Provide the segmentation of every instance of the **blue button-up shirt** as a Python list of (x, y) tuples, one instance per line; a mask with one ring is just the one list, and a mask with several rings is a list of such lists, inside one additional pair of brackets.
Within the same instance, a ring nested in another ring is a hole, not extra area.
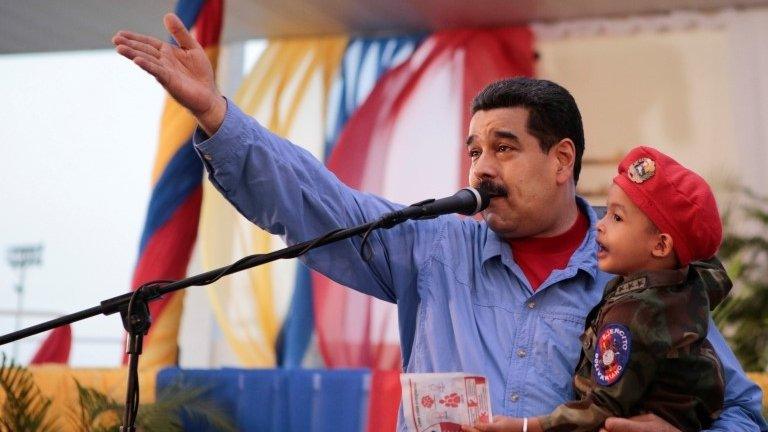
[[(361, 259), (359, 237), (315, 249), (303, 258), (308, 265), (344, 285), (397, 304), (404, 370), (408, 372), (445, 372), (460, 371), (485, 375), (489, 378), (493, 413), (518, 417), (544, 415), (573, 397), (571, 379), (580, 354), (580, 340), (588, 311), (600, 300), (604, 286), (611, 276), (597, 269), (594, 212), (582, 199), (576, 198), (580, 209), (589, 217), (591, 228), (564, 270), (555, 270), (535, 293), (515, 261), (509, 245), (483, 222), (447, 216), (427, 221), (410, 221), (388, 230), (376, 230), (368, 240), (374, 254), (370, 260)], [(194, 142), (210, 174), (211, 181), (244, 216), (261, 227), (293, 244), (319, 236), (331, 230), (363, 224), (401, 206), (379, 197), (353, 190), (342, 183), (309, 153), (270, 132), (230, 103), (222, 126), (210, 139), (198, 130)], [(760, 414), (762, 392), (746, 378), (738, 363), (713, 324), (709, 336), (724, 365), (726, 377), (726, 409), (714, 428), (722, 430), (768, 430)]]

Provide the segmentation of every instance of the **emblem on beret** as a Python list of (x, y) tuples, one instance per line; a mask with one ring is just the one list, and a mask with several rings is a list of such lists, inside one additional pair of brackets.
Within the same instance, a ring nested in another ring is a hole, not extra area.
[(644, 182), (654, 176), (656, 170), (655, 163), (651, 158), (640, 158), (631, 164), (627, 170), (628, 176), (632, 181), (639, 184)]
[(600, 385), (609, 386), (617, 382), (624, 372), (628, 363), (631, 349), (631, 335), (629, 330), (626, 326), (619, 324), (608, 324), (600, 331), (595, 348), (593, 360), (593, 375), (596, 382)]

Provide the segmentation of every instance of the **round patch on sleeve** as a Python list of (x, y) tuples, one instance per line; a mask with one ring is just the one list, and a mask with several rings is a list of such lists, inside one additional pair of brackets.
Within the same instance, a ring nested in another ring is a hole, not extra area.
[(609, 386), (618, 381), (623, 374), (628, 363), (631, 350), (631, 334), (628, 328), (621, 324), (607, 324), (601, 330), (598, 335), (593, 360), (593, 376), (598, 385)]

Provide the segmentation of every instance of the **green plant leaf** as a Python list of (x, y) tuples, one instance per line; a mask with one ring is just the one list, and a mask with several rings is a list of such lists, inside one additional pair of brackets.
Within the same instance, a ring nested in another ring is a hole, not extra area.
[(713, 313), (714, 320), (743, 366), (745, 370), (762, 372), (768, 369), (768, 317), (765, 312), (768, 308), (768, 198), (746, 188), (738, 188), (739, 199), (735, 201), (742, 203), (737, 207), (732, 207), (723, 212), (724, 232), (724, 239), (718, 254), (725, 264), (734, 285), (731, 295), (717, 307)]
[[(202, 397), (207, 389), (184, 384), (180, 381), (172, 384), (161, 391), (156, 402), (140, 405), (136, 421), (137, 430), (146, 431), (170, 432), (183, 431), (181, 416), (182, 411), (193, 418), (201, 420), (210, 426), (211, 430), (224, 431), (235, 431), (236, 429), (232, 420), (215, 402)], [(75, 379), (79, 397), (79, 410), (71, 415), (73, 423), (77, 424), (78, 431), (99, 432), (118, 432), (124, 409), (124, 403), (116, 401), (98, 390), (83, 386)]]
[[(220, 407), (217, 402), (203, 395), (208, 390), (204, 387), (191, 385), (179, 379), (162, 389), (155, 404), (140, 412), (137, 422), (144, 430), (182, 431), (181, 417), (182, 411), (189, 417), (203, 422), (212, 430), (225, 432), (237, 430), (230, 416)], [(168, 413), (173, 413), (176, 422), (173, 426), (177, 429), (161, 429), (160, 421), (165, 414), (166, 417)]]
[(47, 415), (51, 405), (51, 399), (44, 396), (35, 382), (32, 374), (24, 367), (16, 364), (3, 354), (0, 360), (0, 388), (5, 395), (5, 400), (2, 406), (2, 415), (0, 419), (0, 430), (18, 432), (46, 432), (59, 430), (55, 419), (48, 419)]
[(103, 432), (118, 431), (120, 415), (123, 405), (122, 405), (107, 395), (94, 389), (81, 385), (77, 379), (73, 379), (77, 387), (79, 406), (77, 410), (71, 417), (72, 422), (77, 425), (78, 431), (85, 432)]

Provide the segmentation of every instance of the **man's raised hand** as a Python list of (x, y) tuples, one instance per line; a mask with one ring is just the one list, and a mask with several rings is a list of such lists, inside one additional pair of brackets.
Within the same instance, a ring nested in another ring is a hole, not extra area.
[(126, 31), (118, 31), (112, 39), (118, 53), (131, 60), (138, 66), (156, 78), (174, 99), (189, 110), (197, 119), (201, 127), (210, 135), (217, 131), (223, 121), (226, 110), (226, 104), (216, 86), (213, 68), (203, 48), (187, 30), (179, 18), (173, 14), (167, 14), (164, 18), (165, 27), (177, 42), (176, 46), (153, 37)]

